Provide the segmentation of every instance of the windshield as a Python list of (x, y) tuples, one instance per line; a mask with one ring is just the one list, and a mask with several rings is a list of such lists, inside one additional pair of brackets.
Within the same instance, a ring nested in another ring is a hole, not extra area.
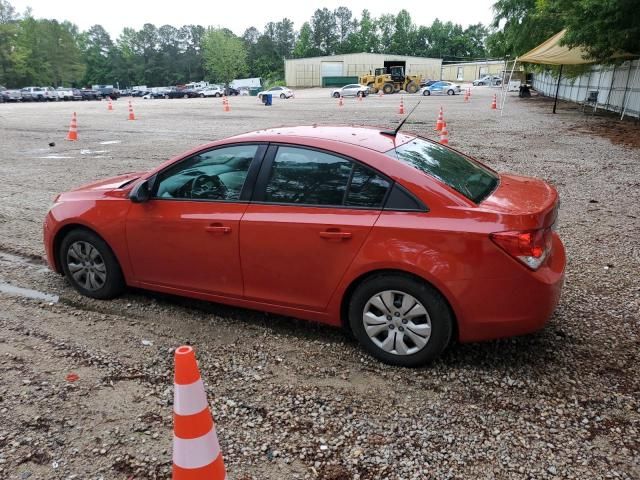
[(494, 190), (498, 183), (498, 177), (495, 173), (475, 162), (445, 147), (416, 137), (411, 141), (387, 152), (388, 156), (395, 158), (436, 179), (449, 186), (475, 203), (479, 203), (484, 199)]

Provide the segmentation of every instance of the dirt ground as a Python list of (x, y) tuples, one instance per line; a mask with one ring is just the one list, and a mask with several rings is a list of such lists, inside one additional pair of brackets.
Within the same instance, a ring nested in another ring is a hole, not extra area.
[[(230, 480), (326, 479), (573, 479), (640, 478), (640, 280), (640, 152), (632, 142), (611, 142), (605, 132), (623, 129), (632, 139), (640, 138), (639, 124), (586, 114), (562, 102), (554, 116), (548, 99), (508, 97), (504, 115), (489, 108), (494, 89), (475, 87), (469, 104), (460, 97), (403, 97), (407, 108), (423, 101), (405, 127), (435, 139), (433, 128), (441, 104), (449, 127), (451, 145), (473, 155), (498, 170), (544, 178), (558, 187), (562, 201), (558, 229), (568, 251), (567, 280), (559, 308), (545, 329), (536, 335), (484, 343), (451, 346), (439, 362), (419, 370), (388, 367), (368, 357), (341, 331), (292, 319), (141, 291), (130, 291), (118, 300), (103, 302), (81, 297), (42, 262), (41, 222), (55, 194), (101, 177), (148, 168), (195, 145), (245, 131), (280, 125), (341, 123), (390, 126), (398, 122), (398, 95), (347, 101), (342, 108), (324, 89), (300, 90), (294, 100), (275, 100), (273, 107), (264, 107), (253, 97), (231, 98), (231, 112), (224, 114), (220, 99), (133, 100), (137, 121), (127, 121), (127, 98), (114, 102), (114, 111), (108, 112), (106, 102), (0, 105), (0, 326), (0, 479), (168, 479), (171, 465), (172, 349), (183, 343), (194, 344), (208, 392)], [(72, 111), (78, 114), (79, 142), (64, 141)], [(35, 299), (16, 293), (15, 287), (34, 290)]]

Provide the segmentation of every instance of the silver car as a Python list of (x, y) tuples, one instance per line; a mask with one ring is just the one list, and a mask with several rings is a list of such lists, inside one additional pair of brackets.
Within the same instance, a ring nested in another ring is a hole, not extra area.
[(485, 85), (500, 86), (502, 82), (502, 81), (501, 77), (497, 76), (486, 75), (473, 81), (472, 84), (475, 86), (481, 86)]
[(359, 96), (366, 97), (369, 93), (369, 87), (363, 85), (357, 84), (348, 84), (343, 87), (332, 90), (332, 97), (336, 98), (349, 96)]
[(434, 95), (455, 95), (461, 93), (461, 89), (460, 85), (451, 82), (445, 81), (438, 81), (429, 86), (423, 87), (420, 91), (421, 94), (425, 96)]

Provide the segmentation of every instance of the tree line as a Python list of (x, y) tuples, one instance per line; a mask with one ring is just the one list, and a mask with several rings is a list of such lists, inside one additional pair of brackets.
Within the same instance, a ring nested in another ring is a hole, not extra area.
[(19, 15), (7, 0), (0, 0), (0, 84), (7, 86), (42, 85), (82, 86), (96, 84), (118, 84), (122, 87), (137, 85), (172, 85), (204, 79), (215, 82), (227, 82), (240, 76), (261, 77), (274, 84), (284, 78), (284, 59), (357, 52), (390, 53), (458, 59), (486, 57), (484, 44), (489, 29), (480, 24), (467, 27), (435, 19), (431, 26), (415, 26), (407, 10), (401, 10), (397, 15), (387, 14), (375, 18), (365, 9), (359, 18), (346, 7), (317, 9), (309, 21), (304, 23), (298, 32), (289, 18), (267, 23), (262, 30), (251, 26), (239, 37), (228, 29), (191, 25), (176, 27), (169, 25), (157, 26), (147, 23), (139, 30), (125, 27), (115, 40), (99, 23), (82, 32), (76, 25), (66, 21), (34, 18), (29, 10)]
[(347, 7), (317, 9), (309, 20), (297, 30), (289, 18), (267, 23), (262, 30), (251, 26), (239, 37), (228, 29), (191, 25), (180, 26), (146, 24), (139, 30), (125, 27), (115, 40), (100, 24), (83, 31), (68, 21), (34, 18), (29, 9), (20, 15), (7, 0), (0, 0), (0, 84), (11, 87), (30, 85), (81, 86), (96, 84), (117, 84), (121, 87), (173, 85), (202, 79), (225, 83), (242, 76), (261, 77), (271, 84), (282, 82), (284, 75), (284, 59), (361, 52), (423, 56), (458, 61), (521, 55), (563, 28), (569, 30), (565, 40), (571, 46), (584, 45), (595, 61), (609, 61), (616, 52), (640, 53), (640, 11), (635, 0), (497, 0), (493, 7), (495, 20), (488, 27), (479, 23), (466, 27), (437, 19), (430, 25), (415, 25), (408, 10), (373, 17), (365, 8), (358, 17)]

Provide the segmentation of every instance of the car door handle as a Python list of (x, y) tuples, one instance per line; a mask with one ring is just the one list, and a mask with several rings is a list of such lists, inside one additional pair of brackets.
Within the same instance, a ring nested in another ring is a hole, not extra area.
[(206, 231), (210, 233), (219, 234), (227, 234), (231, 232), (231, 227), (225, 226), (218, 224), (213, 224), (206, 227), (205, 228)]
[(328, 230), (329, 231), (324, 231), (320, 232), (320, 237), (325, 239), (334, 240), (344, 240), (351, 239), (353, 235), (349, 232), (345, 232)]

